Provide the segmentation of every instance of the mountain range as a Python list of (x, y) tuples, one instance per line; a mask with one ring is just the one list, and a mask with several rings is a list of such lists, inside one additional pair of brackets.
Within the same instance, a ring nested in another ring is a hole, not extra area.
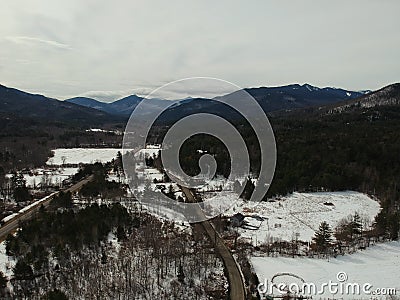
[(77, 97), (65, 100), (65, 102), (72, 103), (83, 106), (95, 109), (114, 115), (130, 115), (134, 109), (143, 99), (142, 97), (134, 95), (130, 95), (130, 96), (120, 99), (111, 103), (107, 103), (96, 100), (91, 98), (83, 97)]
[[(369, 91), (349, 91), (342, 89), (326, 87), (327, 88), (320, 88), (307, 84), (301, 85), (295, 84), (285, 86), (250, 88), (245, 89), (260, 105), (266, 112), (270, 112), (284, 110), (292, 110), (294, 109), (325, 105), (356, 98), (371, 92)], [(95, 109), (115, 115), (129, 116), (135, 108), (143, 99), (141, 96), (132, 95), (110, 103), (104, 103), (91, 98), (81, 97), (77, 97), (65, 100), (68, 102)], [(187, 109), (191, 105), (197, 107), (197, 109), (210, 107), (209, 99), (203, 99), (203, 101), (198, 101), (202, 98), (189, 98), (182, 101)], [(164, 106), (163, 100), (155, 99), (146, 99), (146, 104), (151, 110), (151, 106), (158, 108)], [(178, 103), (178, 100), (173, 101)]]
[[(85, 126), (90, 125), (116, 123), (124, 123), (135, 108), (144, 98), (134, 95), (123, 98), (111, 103), (104, 103), (91, 98), (83, 97), (78, 97), (62, 101), (40, 95), (27, 93), (16, 89), (0, 85), (0, 119), (4, 121), (14, 118), (26, 118), (38, 121), (45, 121), (80, 124)], [(374, 92), (368, 91), (351, 91), (330, 87), (320, 88), (307, 84), (301, 85), (297, 84), (275, 87), (269, 87), (249, 88), (245, 89), (260, 105), (266, 113), (283, 112), (294, 112), (309, 108), (322, 108), (329, 109), (333, 112), (339, 112), (345, 110), (370, 107), (378, 105), (400, 105), (400, 84), (396, 83)], [(175, 119), (188, 114), (199, 112), (207, 112), (216, 113), (221, 115), (234, 113), (227, 110), (225, 105), (211, 99), (197, 98), (189, 98), (179, 101), (168, 100), (168, 104), (174, 103), (165, 115), (166, 120)], [(166, 106), (166, 100), (154, 99), (146, 99), (146, 111)]]
[(12, 88), (6, 87), (0, 84), (0, 117), (8, 119), (18, 118), (31, 119), (54, 122), (66, 122), (80, 124), (99, 124), (101, 123), (112, 122), (118, 119), (114, 116), (101, 111), (97, 109), (91, 108), (66, 101), (62, 101), (55, 99), (46, 97), (42, 95), (28, 93)]

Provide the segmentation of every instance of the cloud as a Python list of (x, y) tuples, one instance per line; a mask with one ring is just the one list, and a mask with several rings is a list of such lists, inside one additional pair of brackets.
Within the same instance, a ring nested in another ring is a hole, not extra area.
[(68, 45), (56, 41), (41, 39), (41, 38), (25, 36), (7, 36), (9, 37), (5, 37), (5, 39), (13, 42), (19, 44), (39, 44), (61, 49), (71, 50), (72, 48)]
[(241, 87), (227, 81), (221, 80), (216, 78), (204, 77), (190, 77), (188, 78), (170, 82), (153, 90), (149, 97), (151, 98), (155, 98), (173, 100), (182, 99), (190, 97), (195, 98), (206, 98), (210, 99), (218, 96), (222, 96), (236, 91), (241, 89)]
[[(176, 100), (183, 99), (188, 97), (211, 98), (228, 94), (238, 90), (241, 88), (228, 82), (216, 79), (204, 77), (196, 77), (194, 78), (189, 78), (176, 81), (166, 82), (158, 86), (150, 85), (137, 88), (117, 91), (89, 91), (79, 94), (78, 97), (86, 97), (98, 100), (104, 102), (112, 102), (131, 95), (137, 95), (143, 97), (153, 98), (167, 100)], [(70, 97), (75, 97), (75, 95)]]
[[(235, 83), (242, 87), (280, 85), (299, 82), (308, 82), (318, 86), (336, 86), (354, 90), (365, 89), (374, 89), (399, 80), (400, 61), (397, 54), (400, 44), (398, 31), (400, 20), (397, 15), (400, 8), (400, 1), (365, 2), (361, 0), (347, 1), (341, 0), (322, 5), (310, 0), (305, 0), (300, 3), (289, 1), (255, 1), (251, 5), (242, 1), (193, 1), (186, 5), (181, 1), (136, 1), (122, 0), (117, 4), (103, 0), (72, 0), (68, 1), (34, 0), (30, 1), (14, 0), (0, 10), (0, 55), (1, 61), (0, 78), (12, 86), (27, 90), (33, 90), (61, 99), (79, 95), (92, 96), (103, 101), (111, 101), (130, 94), (145, 95), (164, 84), (174, 80), (195, 76), (206, 76), (224, 79)], [(186, 88), (171, 91), (171, 98), (187, 97)], [(204, 94), (207, 87), (200, 86), (198, 90), (190, 90), (195, 95)]]
[(77, 97), (85, 97), (94, 99), (103, 102), (112, 102), (116, 100), (120, 99), (128, 95), (129, 94), (125, 92), (111, 91), (88, 91), (78, 95)]
[[(112, 102), (134, 94), (136, 95), (145, 97), (146, 96), (151, 92), (151, 88), (145, 89), (147, 88), (137, 88), (139, 89), (135, 89), (116, 91), (88, 91), (80, 94), (76, 97), (86, 97), (94, 99), (103, 102)], [(71, 97), (75, 97), (77, 95), (75, 95)]]

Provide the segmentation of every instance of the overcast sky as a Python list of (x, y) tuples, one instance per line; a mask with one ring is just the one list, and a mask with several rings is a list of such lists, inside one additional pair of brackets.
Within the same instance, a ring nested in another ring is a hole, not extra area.
[(193, 76), (210, 76), (230, 81), (242, 87), (271, 86), (293, 83), (308, 83), (319, 86), (335, 86), (354, 90), (375, 89), (400, 80), (400, 0), (387, 1), (264, 1), (207, 1), (138, 1), (128, 0), (114, 1), (92, 0), (0, 0), (0, 83), (5, 85), (62, 99), (78, 95), (86, 95), (103, 99), (112, 99), (133, 93), (144, 93), (170, 81)]

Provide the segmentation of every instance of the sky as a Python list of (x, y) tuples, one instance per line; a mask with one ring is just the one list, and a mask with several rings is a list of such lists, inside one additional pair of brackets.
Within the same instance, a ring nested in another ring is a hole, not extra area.
[(332, 86), (355, 90), (376, 89), (400, 80), (400, 17), (400, 0), (363, 1), (324, 1), (255, 0), (251, 1), (220, 0), (182, 1), (171, 0), (147, 1), (125, 0), (115, 1), (93, 0), (0, 0), (0, 84), (61, 99), (77, 96), (88, 96), (104, 101), (110, 101), (131, 94), (145, 94), (168, 82), (194, 76), (214, 77), (229, 81), (241, 87), (274, 86), (296, 83), (309, 83), (318, 87)]

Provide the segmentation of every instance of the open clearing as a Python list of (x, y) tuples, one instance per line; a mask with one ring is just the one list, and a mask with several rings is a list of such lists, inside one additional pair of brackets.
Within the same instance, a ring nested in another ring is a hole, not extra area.
[(331, 227), (335, 228), (340, 220), (356, 212), (358, 212), (363, 219), (366, 227), (368, 227), (380, 210), (380, 204), (369, 196), (358, 192), (350, 191), (342, 192), (297, 193), (294, 193), (273, 202), (261, 202), (255, 206), (242, 202), (240, 206), (233, 207), (225, 214), (232, 215), (239, 212), (246, 216), (245, 221), (249, 224), (254, 226), (255, 230), (239, 228), (239, 232), (242, 238), (246, 238), (255, 245), (265, 242), (270, 237), (290, 241), (296, 237), (300, 240), (307, 241), (311, 240), (322, 221), (328, 222)]
[[(253, 257), (251, 260), (260, 281), (270, 280), (276, 273), (287, 272), (295, 274), (301, 277), (308, 283), (314, 283), (318, 288), (323, 283), (328, 283), (330, 279), (333, 283), (339, 283), (336, 275), (340, 272), (346, 272), (348, 279), (343, 283), (356, 283), (361, 285), (368, 283), (372, 285), (371, 292), (378, 288), (396, 288), (396, 295), (400, 295), (400, 241), (381, 244), (378, 244), (364, 250), (351, 255), (338, 256), (337, 258), (324, 259), (302, 258), (274, 257)], [(336, 295), (335, 298), (356, 299), (369, 299), (371, 295), (361, 293), (361, 296), (353, 295)], [(314, 299), (333, 297), (331, 293), (327, 292), (322, 295), (313, 296)]]
[(52, 150), (54, 157), (50, 157), (46, 163), (48, 165), (76, 164), (83, 163), (87, 164), (96, 162), (100, 162), (104, 163), (110, 161), (117, 156), (119, 150), (122, 154), (122, 150), (118, 148), (60, 148)]

